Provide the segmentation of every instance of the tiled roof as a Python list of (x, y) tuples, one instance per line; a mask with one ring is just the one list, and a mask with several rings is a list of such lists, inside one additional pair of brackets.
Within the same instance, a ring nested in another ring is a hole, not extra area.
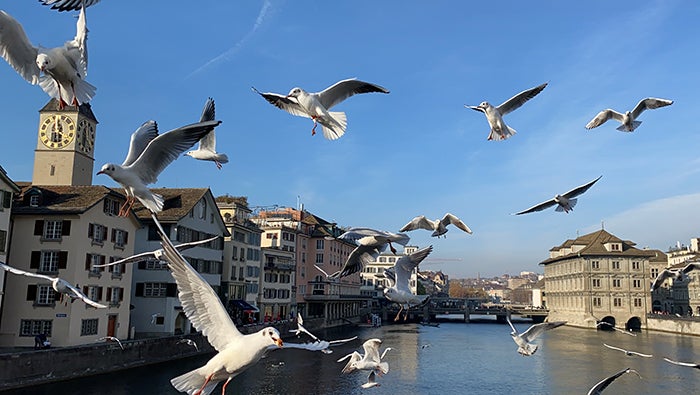
[[(126, 199), (121, 193), (105, 186), (42, 186), (32, 185), (26, 182), (17, 182), (22, 191), (15, 197), (12, 210), (12, 215), (62, 214), (73, 213), (78, 214), (86, 211), (103, 200), (106, 196), (110, 195), (122, 200)], [(35, 193), (39, 193), (41, 197), (39, 206), (35, 207), (30, 206), (28, 196)]]
[(18, 193), (20, 190), (19, 186), (12, 180), (10, 179), (5, 170), (1, 165), (0, 168), (0, 178), (12, 188), (14, 193)]
[[(651, 250), (642, 250), (634, 247), (635, 243), (630, 241), (622, 240), (602, 229), (601, 230), (581, 236), (574, 240), (567, 240), (561, 246), (550, 249), (550, 251), (558, 251), (564, 248), (568, 248), (574, 245), (579, 245), (584, 246), (581, 250), (564, 255), (550, 258), (539, 263), (545, 265), (558, 261), (571, 258), (577, 256), (627, 256), (652, 257), (656, 256), (655, 252)], [(622, 246), (621, 251), (609, 251), (603, 246), (607, 243), (620, 243)]]
[[(152, 192), (163, 196), (165, 200), (163, 210), (157, 214), (160, 222), (176, 222), (187, 215), (209, 190), (208, 188), (152, 188)], [(142, 220), (151, 220), (151, 213), (137, 201), (133, 209), (137, 217)], [(209, 209), (215, 209), (214, 207)]]
[[(76, 107), (68, 105), (62, 110), (58, 110), (58, 100), (51, 98), (43, 108), (39, 110), (40, 113), (49, 111), (54, 112), (72, 112), (76, 111)], [(93, 112), (89, 103), (84, 103), (77, 108), (78, 112), (84, 116), (97, 122), (96, 118)]]

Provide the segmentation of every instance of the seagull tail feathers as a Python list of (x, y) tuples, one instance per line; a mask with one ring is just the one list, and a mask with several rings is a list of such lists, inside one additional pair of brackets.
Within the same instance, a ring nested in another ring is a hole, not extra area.
[[(79, 104), (84, 104), (90, 102), (96, 93), (96, 87), (86, 81), (82, 79), (78, 79), (74, 83), (74, 87), (75, 95), (76, 99)], [(72, 97), (72, 95), (68, 97)]]
[(507, 139), (507, 138), (511, 137), (517, 133), (516, 130), (515, 130), (508, 126), (506, 126), (507, 131), (508, 132), (504, 133), (503, 140)]
[(322, 122), (324, 137), (330, 140), (335, 140), (343, 136), (345, 132), (347, 125), (347, 120), (345, 112), (329, 112), (329, 113), (333, 121), (329, 122)]
[(228, 156), (225, 154), (218, 154), (217, 157), (217, 161), (220, 163), (224, 164), (229, 162)]
[(378, 364), (378, 368), (382, 373), (383, 374), (387, 374), (389, 371), (389, 364), (386, 362), (382, 362)]
[(149, 210), (153, 213), (156, 213), (162, 211), (164, 203), (164, 199), (162, 195), (156, 194), (151, 192), (151, 196), (147, 199), (143, 199), (139, 197), (139, 201)]
[[(171, 383), (175, 389), (181, 392), (185, 392), (191, 395), (201, 388), (205, 381), (205, 377), (200, 372), (198, 368), (189, 372), (171, 379)], [(217, 381), (210, 381), (200, 394), (206, 395), (210, 394), (215, 388), (219, 382)]]
[(569, 203), (570, 209), (572, 209), (576, 206), (577, 202), (577, 198), (572, 198), (574, 199), (569, 199)]
[(639, 121), (633, 121), (630, 129), (626, 129), (628, 128), (623, 124), (616, 128), (618, 131), (625, 132), (632, 132), (643, 122)]

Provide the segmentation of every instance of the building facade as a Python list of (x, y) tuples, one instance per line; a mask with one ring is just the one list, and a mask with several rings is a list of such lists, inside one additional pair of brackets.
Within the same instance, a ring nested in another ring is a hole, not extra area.
[[(9, 249), (10, 237), (10, 216), (12, 207), (12, 203), (14, 195), (20, 192), (20, 188), (8, 176), (5, 170), (0, 165), (0, 262), (11, 264), (7, 258), (7, 253)], [(1, 309), (4, 292), (4, 285), (5, 273), (0, 273), (0, 307)]]

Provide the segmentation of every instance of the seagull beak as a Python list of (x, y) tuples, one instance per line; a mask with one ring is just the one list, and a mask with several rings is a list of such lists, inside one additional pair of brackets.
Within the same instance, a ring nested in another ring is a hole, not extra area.
[(101, 170), (96, 173), (97, 175), (104, 174), (105, 174), (104, 171)]
[(283, 342), (281, 338), (276, 338), (278, 339), (273, 339), (276, 345), (281, 348), (282, 346), (283, 348)]
[(481, 107), (477, 106), (473, 106), (465, 105), (466, 108), (469, 108), (473, 110), (481, 112), (482, 111)]

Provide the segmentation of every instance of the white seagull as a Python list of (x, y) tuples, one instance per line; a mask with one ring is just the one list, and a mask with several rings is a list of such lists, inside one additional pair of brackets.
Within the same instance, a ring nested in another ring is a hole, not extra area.
[(610, 119), (614, 119), (622, 124), (615, 129), (624, 132), (632, 132), (643, 122), (635, 120), (646, 110), (655, 109), (673, 104), (673, 100), (654, 98), (647, 98), (641, 100), (632, 111), (628, 111), (623, 114), (611, 109), (606, 109), (602, 111), (586, 125), (586, 129), (592, 129), (601, 125)]
[(67, 295), (70, 299), (72, 303), (75, 299), (79, 299), (92, 306), (98, 308), (107, 308), (107, 306), (101, 304), (93, 301), (77, 288), (61, 278), (28, 272), (18, 269), (0, 262), (0, 268), (14, 274), (37, 278), (50, 282), (54, 291), (62, 295)]
[(447, 226), (451, 224), (472, 235), (472, 231), (462, 220), (450, 213), (446, 213), (442, 219), (429, 220), (424, 215), (418, 216), (414, 218), (400, 229), (400, 232), (411, 231), (417, 229), (421, 229), (432, 230), (433, 232), (431, 236), (436, 237), (443, 235), (448, 231)]
[(122, 351), (124, 351), (124, 347), (122, 343), (118, 338), (111, 336), (106, 336), (98, 339), (97, 342), (105, 342), (109, 341), (118, 343), (118, 344)]
[(603, 343), (604, 346), (610, 349), (619, 351), (625, 353), (625, 355), (630, 356), (638, 356), (648, 358), (650, 358), (654, 356), (649, 354), (644, 354), (628, 350), (623, 349), (618, 347), (611, 346), (605, 343)]
[(374, 370), (369, 373), (367, 380), (368, 380), (367, 383), (362, 384), (361, 387), (366, 389), (367, 388), (371, 388), (375, 386), (380, 386), (381, 384), (377, 382), (376, 381), (376, 375)]
[(35, 47), (29, 40), (20, 24), (12, 17), (4, 11), (0, 10), (0, 55), (27, 81), (33, 85), (39, 84), (42, 89), (51, 97), (57, 100), (59, 109), (63, 109), (68, 104), (76, 106), (89, 102), (95, 94), (96, 88), (83, 79), (87, 76), (88, 57), (87, 52), (87, 32), (85, 10), (81, 9), (77, 24), (77, 31), (76, 36), (61, 47), (50, 48)]
[[(354, 340), (358, 337), (356, 336), (347, 339), (328, 341), (319, 339), (319, 338), (307, 330), (303, 325), (303, 319), (301, 314), (297, 314), (297, 330), (288, 330), (299, 337), (302, 333), (307, 335), (313, 339), (313, 342), (300, 343), (293, 343), (285, 342), (283, 348), (290, 348), (303, 349), (311, 351), (320, 351), (327, 354), (333, 353), (329, 346), (334, 346), (346, 343), (350, 341)], [(267, 347), (272, 349), (275, 347), (273, 346)]]
[(411, 306), (422, 305), (430, 295), (416, 295), (411, 292), (409, 285), (411, 275), (416, 268), (433, 250), (433, 246), (429, 246), (397, 259), (390, 273), (384, 272), (390, 279), (392, 284), (388, 287), (384, 287), (384, 296), (389, 300), (400, 305), (400, 309), (393, 321), (398, 321), (403, 310), (405, 309), (407, 314)]
[(538, 346), (530, 342), (541, 336), (546, 331), (565, 325), (567, 321), (546, 322), (532, 325), (523, 333), (519, 334), (507, 315), (506, 319), (512, 330), (511, 335), (514, 341), (518, 346), (517, 352), (524, 356), (532, 356), (537, 351)]
[[(120, 260), (104, 264), (96, 264), (91, 266), (96, 267), (107, 267), (122, 264), (129, 264), (149, 259), (163, 260), (162, 259), (164, 253), (162, 248), (157, 250), (137, 254)], [(185, 250), (193, 248), (193, 247), (211, 242), (219, 238), (219, 236), (214, 236), (214, 237), (202, 240), (179, 244), (174, 247), (181, 252)]]
[(129, 151), (124, 162), (120, 165), (110, 163), (104, 164), (98, 174), (105, 174), (124, 187), (127, 197), (127, 201), (120, 209), (119, 216), (127, 216), (137, 198), (150, 212), (156, 213), (162, 210), (164, 201), (162, 196), (150, 191), (146, 184), (156, 183), (159, 175), (167, 166), (222, 122), (212, 121), (202, 122), (181, 127), (159, 135), (156, 121), (147, 121), (132, 134)]
[(176, 282), (179, 298), (186, 316), (195, 328), (201, 332), (218, 352), (203, 366), (172, 379), (171, 384), (179, 391), (193, 395), (205, 395), (211, 393), (220, 381), (225, 381), (222, 390), (223, 395), (231, 379), (260, 360), (270, 345), (284, 346), (278, 330), (272, 327), (267, 327), (257, 332), (245, 335), (241, 334), (235, 326), (217, 294), (198, 272), (192, 268), (172, 244), (161, 227), (156, 215), (152, 213), (152, 218), (157, 226), (166, 259), (172, 275)]
[(513, 215), (519, 215), (541, 211), (556, 205), (555, 211), (560, 212), (567, 212), (572, 211), (577, 202), (577, 198), (576, 197), (584, 193), (603, 176), (601, 175), (593, 181), (575, 188), (561, 195), (557, 194), (551, 199), (519, 212), (518, 212)]
[(357, 370), (369, 370), (380, 375), (387, 374), (389, 371), (389, 363), (380, 361), (384, 358), (387, 351), (391, 350), (391, 348), (387, 348), (380, 356), (379, 349), (383, 341), (377, 338), (372, 338), (363, 343), (364, 355), (363, 355), (356, 351), (337, 360), (339, 362), (349, 359), (345, 366), (341, 372), (343, 374), (347, 374)]
[(353, 274), (362, 270), (367, 264), (377, 258), (388, 246), (395, 255), (396, 249), (390, 244), (394, 242), (405, 246), (411, 238), (403, 233), (394, 234), (390, 232), (380, 231), (368, 228), (352, 228), (339, 236), (338, 239), (355, 241), (359, 244), (349, 255), (341, 269), (331, 274), (329, 274), (317, 265), (314, 266), (328, 278), (333, 279), (338, 279)]
[(51, 6), (51, 8), (60, 11), (74, 11), (79, 10), (83, 7), (87, 8), (88, 7), (98, 3), (101, 0), (38, 0), (44, 5)]
[[(184, 154), (198, 160), (214, 161), (218, 169), (222, 169), (222, 164), (228, 163), (228, 158), (226, 154), (216, 152), (216, 139), (215, 132), (213, 129), (200, 140), (197, 150), (189, 151)], [(215, 106), (213, 98), (209, 98), (206, 103), (200, 118), (200, 122), (212, 121), (215, 120)]]
[(635, 373), (641, 380), (641, 376), (637, 371), (630, 368), (627, 368), (611, 376), (604, 379), (593, 386), (586, 395), (600, 395), (604, 389), (605, 389), (614, 381), (621, 376), (626, 373), (631, 373), (629, 372)]
[(682, 281), (686, 276), (690, 272), (694, 270), (700, 270), (700, 262), (691, 262), (685, 266), (681, 269), (665, 269), (659, 273), (652, 283), (651, 288), (652, 292), (657, 289), (663, 284), (666, 279), (671, 278), (677, 281)]
[(627, 335), (633, 336), (637, 335), (633, 333), (625, 330), (620, 329), (616, 327), (612, 324), (605, 321), (601, 321), (596, 324), (597, 328), (602, 326), (610, 328), (615, 331), (623, 333)]
[(184, 338), (180, 340), (175, 344), (185, 344), (192, 347), (197, 351), (199, 351), (197, 344), (192, 339)]
[(681, 366), (694, 368), (696, 369), (700, 369), (700, 364), (688, 362), (681, 362), (672, 360), (668, 358), (664, 357), (663, 359), (668, 362), (673, 364)]
[(534, 97), (542, 91), (547, 86), (547, 82), (534, 88), (529, 89), (517, 94), (497, 107), (492, 106), (490, 103), (485, 101), (477, 106), (473, 106), (465, 105), (465, 107), (484, 113), (491, 128), (488, 140), (505, 140), (517, 133), (516, 131), (505, 124), (502, 117), (520, 107), (526, 102)]
[(380, 86), (355, 79), (342, 80), (320, 92), (310, 93), (299, 87), (295, 87), (286, 95), (274, 93), (262, 93), (253, 87), (253, 91), (259, 94), (270, 103), (294, 115), (310, 118), (315, 122), (311, 132), (314, 136), (317, 124), (321, 123), (325, 139), (334, 140), (339, 138), (345, 133), (347, 125), (346, 113), (342, 112), (329, 112), (331, 108), (348, 98), (356, 94), (375, 92), (389, 94), (388, 90)]

